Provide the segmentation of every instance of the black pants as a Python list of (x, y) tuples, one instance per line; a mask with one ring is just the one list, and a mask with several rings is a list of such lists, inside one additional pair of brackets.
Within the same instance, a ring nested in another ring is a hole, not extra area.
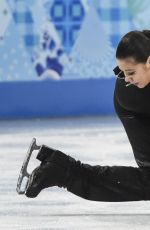
[(85, 199), (96, 201), (105, 201), (114, 202), (131, 201), (146, 200), (150, 200), (150, 168), (139, 168), (120, 166), (111, 166), (113, 167), (105, 166), (92, 166), (84, 164), (81, 164), (82, 169), (82, 173), (76, 174), (70, 180), (67, 186), (67, 190)]
[(81, 197), (89, 200), (100, 201), (118, 202), (127, 201), (150, 200), (150, 121), (145, 119), (132, 113), (127, 111), (120, 107), (118, 103), (115, 101), (116, 110), (122, 122), (127, 134), (132, 147), (133, 151), (138, 167), (112, 166), (114, 167), (104, 166), (93, 166), (85, 164), (78, 162), (78, 166), (76, 169), (72, 169), (71, 177), (67, 186), (67, 190)]

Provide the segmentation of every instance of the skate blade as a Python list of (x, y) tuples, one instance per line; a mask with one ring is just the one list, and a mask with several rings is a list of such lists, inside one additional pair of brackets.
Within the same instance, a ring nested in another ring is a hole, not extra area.
[(20, 172), (17, 183), (17, 187), (16, 190), (18, 194), (25, 194), (25, 193), (27, 186), (30, 174), (27, 171), (28, 164), (33, 151), (35, 150), (39, 150), (40, 148), (41, 147), (36, 145), (36, 140), (37, 139), (33, 138), (28, 150), (26, 155), (22, 166)]

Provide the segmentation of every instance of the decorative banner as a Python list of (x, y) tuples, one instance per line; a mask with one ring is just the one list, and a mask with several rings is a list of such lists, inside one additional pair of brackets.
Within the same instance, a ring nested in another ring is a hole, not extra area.
[(115, 65), (115, 49), (121, 37), (130, 30), (139, 29), (150, 29), (149, 21), (150, 17), (149, 12), (150, 8), (148, 0), (118, 0), (58, 0), (0, 0), (0, 52), (1, 56), (0, 69), (0, 81), (15, 81), (52, 79), (53, 80), (101, 78), (111, 78), (113, 74), (112, 70)]

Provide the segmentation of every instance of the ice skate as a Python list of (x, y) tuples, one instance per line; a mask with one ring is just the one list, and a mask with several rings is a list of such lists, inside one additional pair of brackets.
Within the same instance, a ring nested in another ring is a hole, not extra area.
[(59, 151), (43, 145), (40, 149), (38, 155), (37, 154), (37, 159), (41, 161), (41, 165), (36, 168), (33, 171), (29, 177), (25, 193), (26, 196), (32, 198), (36, 197), (40, 192), (41, 190), (45, 188), (54, 186), (65, 187), (66, 184), (67, 174), (66, 174), (68, 162), (68, 160), (67, 162), (68, 156), (63, 153)]
[[(63, 174), (65, 175), (66, 167), (68, 156), (61, 152), (52, 148), (48, 147), (44, 145), (39, 146), (36, 144), (36, 140), (37, 139), (33, 138), (22, 166), (17, 183), (17, 189), (16, 189), (18, 194), (24, 194), (28, 197), (35, 197), (39, 194), (41, 190), (47, 187), (56, 186), (54, 185), (61, 186), (61, 188), (64, 184), (64, 180), (65, 176), (63, 176)], [(30, 159), (31, 155), (34, 150), (39, 150), (36, 158), (41, 162), (39, 166), (35, 168), (31, 174), (27, 173), (27, 169)], [(24, 178), (28, 178), (27, 179), (25, 186), (22, 185), (23, 183)]]
[[(36, 150), (41, 149), (39, 148), (41, 147), (36, 145), (36, 140), (34, 137), (29, 147), (28, 151), (26, 155), (22, 166), (21, 169), (18, 179), (17, 183), (17, 187), (16, 189), (18, 194), (23, 194), (25, 193), (28, 182), (29, 177), (30, 175), (27, 171), (27, 169), (30, 159), (31, 156), (33, 151)], [(23, 189), (22, 186), (22, 185), (24, 178), (27, 178), (27, 181)]]

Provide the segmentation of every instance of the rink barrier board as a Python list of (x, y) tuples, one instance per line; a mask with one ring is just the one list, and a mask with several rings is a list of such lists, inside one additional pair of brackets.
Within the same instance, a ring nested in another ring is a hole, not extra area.
[(41, 81), (7, 82), (0, 82), (0, 119), (22, 118), (45, 117), (54, 117), (71, 116), (94, 115), (107, 115), (114, 114), (113, 99), (113, 94), (115, 83), (114, 77), (107, 79), (71, 80), (55, 81), (47, 80)]

